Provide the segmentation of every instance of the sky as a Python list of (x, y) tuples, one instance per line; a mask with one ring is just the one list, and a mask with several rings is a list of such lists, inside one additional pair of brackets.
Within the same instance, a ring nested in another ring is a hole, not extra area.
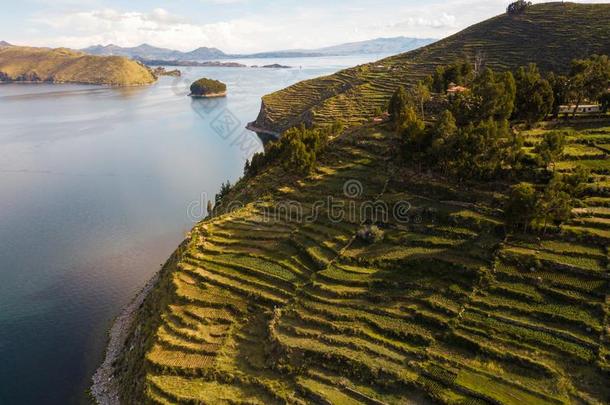
[[(310, 49), (342, 43), (385, 37), (405, 36), (419, 38), (442, 38), (483, 20), (504, 12), (509, 1), (505, 0), (376, 0), (188, 0), (21, 0), (4, 2), (0, 8), (0, 39), (18, 45), (81, 48), (98, 44), (106, 45), (111, 43), (121, 46), (135, 46), (144, 43), (156, 46), (187, 51), (203, 46), (215, 47), (229, 53), (241, 53), (291, 49)], [(581, 3), (608, 2), (593, 0)]]

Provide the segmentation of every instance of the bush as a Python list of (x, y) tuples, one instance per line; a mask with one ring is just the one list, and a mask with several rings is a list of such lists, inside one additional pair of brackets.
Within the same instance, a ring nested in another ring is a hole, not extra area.
[(327, 146), (331, 137), (339, 134), (343, 131), (344, 127), (340, 121), (333, 124), (321, 127), (311, 128), (307, 128), (303, 125), (289, 129), (283, 134), (279, 140), (267, 144), (264, 152), (255, 153), (250, 161), (244, 166), (244, 175), (247, 177), (254, 177), (272, 162), (279, 161), (288, 172), (292, 172), (300, 174), (307, 174), (313, 171), (315, 168), (318, 156), (322, 153)]
[(537, 191), (533, 185), (528, 183), (519, 183), (511, 188), (510, 196), (505, 207), (505, 215), (508, 226), (514, 229), (519, 227), (523, 227), (523, 231), (527, 232), (528, 228), (535, 217), (538, 197)]
[(192, 84), (190, 88), (191, 94), (196, 95), (201, 95), (214, 94), (226, 92), (227, 88), (225, 84), (219, 81), (205, 78), (201, 78)]
[(509, 5), (507, 9), (507, 13), (510, 15), (515, 15), (524, 13), (528, 7), (532, 5), (531, 1), (519, 0), (515, 2), (514, 2)]
[(372, 244), (382, 241), (384, 237), (384, 232), (378, 226), (374, 225), (368, 225), (360, 229), (357, 234), (358, 238), (365, 242)]
[(531, 63), (527, 68), (522, 67), (517, 71), (516, 76), (517, 89), (515, 107), (515, 117), (524, 120), (530, 125), (543, 119), (552, 112), (554, 103), (554, 92), (552, 87), (548, 80), (542, 78), (537, 66)]

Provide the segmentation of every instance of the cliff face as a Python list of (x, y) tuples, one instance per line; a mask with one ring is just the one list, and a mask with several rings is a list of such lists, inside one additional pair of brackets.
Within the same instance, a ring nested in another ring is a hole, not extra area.
[(56, 49), (23, 47), (0, 47), (0, 81), (8, 82), (12, 81), (35, 82), (100, 84), (121, 86), (142, 85), (153, 83), (156, 79), (151, 70), (139, 63), (123, 57), (102, 57), (87, 55), (83, 53), (60, 48)]
[(420, 49), (342, 71), (330, 76), (301, 82), (263, 98), (263, 107), (253, 126), (270, 131), (281, 132), (304, 120), (311, 124), (328, 124), (338, 120), (350, 125), (362, 124), (372, 118), (376, 109), (385, 107), (394, 90), (400, 85), (409, 86), (431, 74), (437, 66), (450, 64), (463, 57), (477, 61), (496, 70), (514, 69), (532, 62), (537, 64), (544, 70), (562, 71), (568, 68), (572, 59), (588, 57), (593, 54), (610, 54), (610, 4), (549, 3), (531, 6), (521, 15), (502, 15), (475, 25), (455, 35)]

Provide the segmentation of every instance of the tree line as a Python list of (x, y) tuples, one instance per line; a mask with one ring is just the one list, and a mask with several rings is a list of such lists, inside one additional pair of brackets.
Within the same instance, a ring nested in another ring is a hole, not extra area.
[[(506, 209), (507, 222), (510, 226), (528, 231), (535, 228), (545, 232), (549, 224), (566, 221), (589, 176), (587, 172), (580, 169), (569, 175), (556, 173), (555, 164), (561, 157), (566, 143), (566, 134), (556, 131), (547, 133), (535, 149), (535, 158), (527, 157), (523, 150), (524, 139), (513, 125), (518, 122), (530, 126), (548, 117), (558, 117), (561, 105), (567, 103), (598, 102), (607, 108), (610, 103), (610, 61), (607, 56), (593, 56), (588, 59), (573, 61), (568, 76), (550, 72), (544, 76), (535, 64), (522, 67), (515, 72), (495, 72), (490, 69), (477, 69), (470, 63), (461, 61), (448, 66), (438, 67), (430, 77), (407, 91), (404, 87), (397, 88), (390, 100), (388, 107), (391, 125), (400, 138), (402, 156), (407, 162), (417, 165), (420, 171), (425, 167), (460, 181), (475, 180), (491, 181), (498, 180), (517, 182), (521, 179), (537, 178), (536, 172), (541, 170), (546, 173), (544, 184), (520, 183), (513, 187)], [(433, 119), (426, 120), (424, 106), (432, 97), (432, 93), (441, 93), (442, 112)], [(463, 86), (458, 93), (446, 94), (452, 84)]]
[(290, 128), (283, 134), (279, 140), (269, 143), (266, 147), (264, 152), (255, 153), (251, 160), (246, 161), (244, 169), (244, 177), (254, 177), (265, 168), (272, 163), (279, 162), (287, 172), (297, 174), (309, 174), (315, 169), (318, 158), (323, 151), (327, 147), (330, 137), (341, 133), (343, 129), (343, 124), (337, 122), (330, 125), (319, 127), (308, 128), (303, 124), (297, 127)]

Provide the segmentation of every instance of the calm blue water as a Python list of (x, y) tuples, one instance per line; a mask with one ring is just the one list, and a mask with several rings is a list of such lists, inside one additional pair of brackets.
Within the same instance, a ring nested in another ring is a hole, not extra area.
[[(298, 67), (294, 69), (212, 68), (181, 68), (186, 76), (179, 79), (165, 77), (150, 87), (121, 89), (78, 85), (0, 85), (0, 404), (66, 404), (87, 402), (85, 393), (93, 373), (103, 356), (106, 332), (116, 314), (156, 271), (199, 218), (207, 197), (212, 198), (224, 180), (234, 181), (241, 175), (245, 159), (262, 147), (257, 137), (242, 127), (257, 117), (261, 96), (301, 80), (331, 73), (342, 68), (374, 60), (376, 56), (341, 58), (315, 58), (276, 60), (244, 60), (248, 65), (278, 63)], [(184, 95), (191, 82), (200, 77), (212, 77), (228, 84), (229, 97), (222, 100), (192, 100)]]

